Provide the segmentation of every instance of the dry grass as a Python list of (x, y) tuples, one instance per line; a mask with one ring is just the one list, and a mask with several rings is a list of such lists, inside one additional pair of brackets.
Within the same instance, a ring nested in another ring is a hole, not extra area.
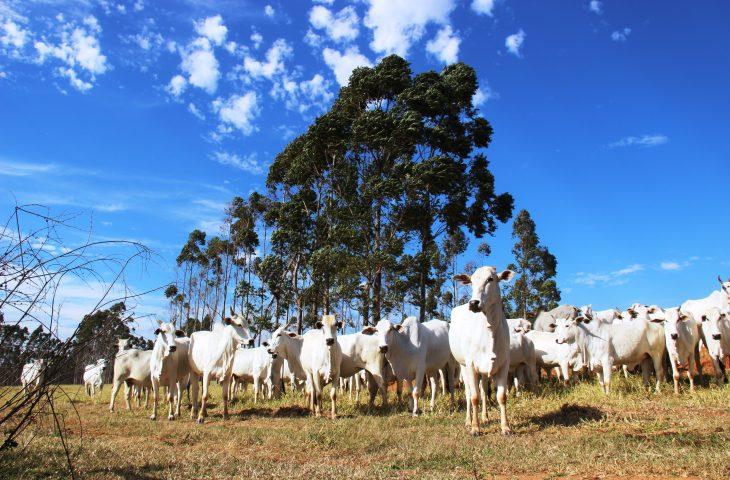
[[(354, 406), (346, 397), (339, 402), (342, 417), (336, 420), (311, 418), (303, 411), (304, 399), (295, 395), (253, 406), (249, 395), (233, 404), (232, 419), (223, 422), (216, 404), (206, 425), (197, 425), (187, 417), (171, 422), (164, 420), (150, 421), (147, 412), (138, 409), (128, 412), (123, 409), (111, 415), (106, 407), (110, 391), (107, 385), (98, 404), (86, 399), (80, 386), (65, 387), (80, 417), (76, 418), (68, 398), (59, 403), (73, 432), (74, 466), (82, 478), (303, 478), (465, 478), (574, 476), (588, 478), (630, 476), (635, 478), (668, 477), (730, 478), (730, 388), (700, 388), (696, 394), (676, 397), (668, 391), (659, 396), (646, 392), (635, 378), (627, 382), (615, 375), (613, 393), (608, 397), (601, 395), (595, 382), (564, 390), (554, 385), (544, 386), (538, 395), (526, 394), (516, 399), (510, 396), (509, 415), (515, 436), (500, 437), (496, 411), (492, 406), (486, 435), (471, 439), (463, 425), (463, 411), (451, 412), (447, 399), (440, 399), (436, 412), (413, 418), (402, 408), (384, 414), (378, 410), (368, 414), (362, 406)], [(49, 428), (38, 426), (31, 444), (0, 455), (0, 478), (51, 478), (68, 476), (58, 436)], [(221, 398), (216, 388), (214, 403)]]

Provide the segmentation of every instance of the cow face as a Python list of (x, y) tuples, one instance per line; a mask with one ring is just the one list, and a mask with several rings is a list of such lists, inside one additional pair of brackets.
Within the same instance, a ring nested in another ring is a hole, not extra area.
[(324, 335), (325, 343), (328, 347), (332, 347), (336, 343), (337, 331), (343, 325), (341, 321), (337, 321), (334, 315), (323, 315), (321, 320), (315, 323), (315, 328), (320, 329)]
[(464, 274), (457, 275), (452, 278), (457, 281), (465, 285), (470, 284), (472, 287), (472, 295), (469, 304), (469, 309), (473, 312), (481, 312), (486, 315), (489, 308), (497, 304), (501, 304), (501, 295), (499, 285), (499, 281), (508, 281), (512, 279), (514, 275), (513, 271), (507, 269), (497, 274), (496, 267), (484, 266), (476, 270), (471, 276)]
[(248, 321), (244, 315), (240, 314), (233, 314), (233, 310), (231, 308), (232, 316), (224, 319), (224, 324), (232, 327), (233, 335), (234, 339), (241, 345), (252, 346), (255, 342), (250, 333)]
[(721, 324), (727, 321), (728, 317), (728, 313), (722, 311), (715, 307), (710, 309), (701, 318), (702, 322), (701, 325), (705, 337), (708, 350), (711, 357), (719, 359), (723, 359), (725, 353), (722, 347), (722, 329)]
[(129, 348), (129, 339), (127, 338), (121, 338), (119, 339), (118, 340), (118, 352), (121, 352)]
[(666, 340), (666, 347), (670, 355), (676, 358), (678, 353), (678, 343), (680, 340), (680, 333), (687, 330), (684, 328), (686, 327), (685, 323), (689, 321), (691, 317), (687, 313), (683, 312), (678, 308), (674, 308), (666, 310), (665, 315), (664, 325)]
[(296, 337), (295, 333), (286, 331), (289, 325), (283, 325), (277, 329), (273, 332), (271, 337), (268, 341), (263, 344), (273, 359), (277, 358), (283, 349), (282, 344), (284, 342), (290, 337)]
[(402, 325), (392, 323), (388, 320), (381, 320), (374, 326), (369, 326), (364, 328), (361, 333), (368, 335), (377, 335), (379, 352), (382, 354), (387, 354), (395, 339), (394, 336), (398, 334), (402, 331)]
[(166, 357), (172, 354), (176, 351), (175, 337), (176, 329), (173, 323), (166, 322), (168, 323), (160, 323), (155, 332), (156, 337), (155, 342), (155, 349), (162, 348), (163, 356)]
[(575, 341), (575, 329), (578, 323), (587, 320), (586, 317), (576, 317), (575, 319), (563, 318), (554, 319), (556, 339), (555, 340), (557, 344), (571, 343)]

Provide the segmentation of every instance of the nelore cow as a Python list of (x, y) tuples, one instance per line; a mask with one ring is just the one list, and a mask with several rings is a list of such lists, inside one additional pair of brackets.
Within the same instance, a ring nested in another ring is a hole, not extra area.
[(43, 381), (45, 363), (45, 359), (34, 359), (23, 366), (21, 374), (21, 384), (26, 393), (30, 393), (41, 385)]
[(83, 376), (83, 380), (86, 394), (90, 397), (94, 397), (97, 392), (102, 392), (103, 382), (103, 377), (107, 363), (107, 359), (99, 359), (94, 364), (86, 365)]
[(500, 410), (501, 434), (511, 434), (507, 419), (506, 408), (510, 362), (510, 335), (509, 326), (504, 315), (499, 283), (511, 280), (515, 274), (511, 270), (497, 271), (495, 267), (485, 266), (479, 268), (471, 275), (462, 274), (454, 276), (454, 280), (472, 287), (471, 299), (467, 305), (458, 306), (452, 310), (449, 334), (449, 344), (454, 358), (460, 364), (467, 398), (467, 420), (472, 435), (478, 435), (481, 429), (477, 410), (479, 398), (479, 378), (484, 377), (493, 380), (497, 391), (496, 395)]
[(561, 305), (551, 310), (538, 313), (533, 325), (532, 329), (538, 331), (543, 331), (554, 332), (554, 318), (565, 318), (572, 319), (579, 315), (579, 309), (572, 305), (566, 305)]
[(167, 387), (168, 415), (168, 420), (174, 420), (175, 415), (180, 416), (181, 395), (183, 387), (188, 381), (190, 368), (188, 359), (190, 340), (183, 331), (177, 329), (173, 323), (160, 323), (155, 332), (156, 337), (150, 358), (150, 371), (153, 395), (153, 409), (150, 419), (155, 420), (157, 416), (158, 402), (161, 386)]
[(711, 307), (701, 318), (701, 326), (705, 344), (714, 366), (716, 381), (719, 386), (725, 381), (725, 357), (730, 356), (730, 310), (722, 310), (716, 307)]
[(691, 313), (683, 312), (680, 307), (667, 309), (665, 313), (664, 326), (666, 345), (672, 368), (675, 394), (679, 394), (680, 369), (686, 369), (691, 391), (695, 390), (693, 377), (696, 366), (695, 352), (699, 346), (700, 338), (700, 326)]
[[(125, 401), (127, 410), (131, 410), (131, 397), (133, 388), (136, 387), (140, 393), (144, 389), (151, 388), (150, 361), (152, 351), (143, 350), (135, 348), (129, 348), (129, 339), (118, 339), (118, 350), (115, 357), (113, 375), (113, 382), (109, 410), (114, 413), (116, 395), (121, 385), (125, 384)], [(147, 406), (147, 400), (144, 405)]]
[(372, 408), (377, 391), (381, 392), (383, 406), (387, 407), (386, 359), (379, 347), (379, 341), (376, 328), (372, 326), (365, 326), (361, 332), (338, 336), (337, 340), (340, 345), (342, 355), (340, 367), (340, 377), (347, 380), (350, 390), (350, 396), (352, 396), (352, 390), (355, 389), (356, 401), (359, 402), (360, 385), (367, 382), (369, 390), (368, 408)]
[(321, 320), (315, 323), (315, 328), (303, 333), (300, 355), (300, 361), (306, 375), (309, 392), (309, 402), (310, 408), (316, 416), (321, 416), (323, 387), (332, 382), (332, 387), (330, 391), (331, 405), (331, 418), (336, 418), (336, 406), (337, 392), (339, 387), (340, 365), (342, 354), (340, 345), (337, 341), (337, 330), (342, 327), (342, 322), (336, 320), (335, 315), (323, 315)]
[(253, 384), (254, 398), (254, 403), (258, 403), (258, 398), (264, 389), (267, 390), (266, 394), (269, 399), (273, 396), (273, 389), (272, 377), (274, 360), (267, 351), (267, 342), (263, 342), (261, 347), (253, 348), (238, 348), (235, 352), (232, 371), (232, 380), (239, 382)]

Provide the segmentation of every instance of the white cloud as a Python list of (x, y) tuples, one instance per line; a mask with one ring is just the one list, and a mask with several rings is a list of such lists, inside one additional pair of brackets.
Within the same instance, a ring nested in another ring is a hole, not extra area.
[(275, 13), (275, 12), (274, 8), (270, 5), (266, 5), (264, 9), (264, 12), (267, 17), (272, 18), (274, 17)]
[(304, 113), (314, 105), (321, 110), (332, 100), (333, 96), (330, 90), (331, 84), (321, 74), (315, 74), (311, 79), (299, 82), (285, 78), (280, 81), (275, 83), (272, 89), (271, 94), (275, 99), (284, 100), (286, 107), (291, 110), (295, 110)]
[(628, 38), (628, 37), (631, 33), (631, 28), (626, 27), (623, 29), (612, 32), (611, 37), (612, 40), (618, 42), (626, 42)]
[(185, 78), (181, 75), (175, 75), (170, 81), (166, 88), (169, 93), (176, 97), (180, 96), (183, 93), (187, 86), (187, 82)]
[(202, 89), (211, 94), (216, 91), (218, 82), (220, 75), (218, 62), (214, 54), (209, 40), (205, 37), (199, 37), (189, 45), (186, 49), (181, 52), (182, 58), (181, 68), (188, 76), (188, 82), (192, 85)]
[(310, 28), (307, 32), (304, 38), (304, 42), (310, 46), (316, 48), (321, 46), (323, 40), (321, 36), (316, 33)]
[(121, 203), (111, 203), (109, 204), (101, 204), (93, 206), (97, 210), (110, 213), (115, 212), (127, 210), (128, 208), (127, 206)]
[(148, 51), (159, 48), (163, 44), (164, 40), (160, 34), (155, 32), (144, 31), (144, 32), (136, 34), (125, 38), (129, 41), (135, 44), (143, 50)]
[(256, 32), (255, 32), (251, 34), (250, 39), (252, 43), (254, 49), (258, 49), (263, 41), (263, 37), (260, 33)]
[(591, 0), (589, 4), (589, 9), (590, 11), (600, 15), (601, 13), (602, 15), (602, 2), (598, 0)]
[(472, 102), (475, 107), (479, 107), (491, 99), (495, 99), (499, 98), (499, 94), (491, 89), (488, 84), (484, 83), (483, 85), (479, 87), (475, 93), (472, 98)]
[(625, 137), (608, 145), (609, 148), (636, 146), (643, 147), (652, 147), (665, 144), (670, 140), (667, 136), (660, 134), (652, 134), (654, 135), (631, 136)]
[(196, 33), (206, 38), (218, 46), (222, 45), (226, 38), (228, 30), (227, 28), (223, 23), (221, 15), (215, 15), (217, 16), (208, 17), (203, 20), (196, 21), (194, 24)]
[(673, 271), (679, 270), (683, 268), (683, 266), (676, 262), (663, 262), (659, 265), (662, 270)]
[(437, 33), (436, 37), (428, 42), (425, 49), (445, 64), (451, 64), (458, 61), (458, 53), (461, 40), (459, 36), (453, 32), (451, 26), (446, 25)]
[(220, 164), (234, 167), (238, 169), (257, 175), (263, 174), (263, 167), (257, 159), (255, 153), (243, 156), (226, 152), (215, 152), (213, 155), (213, 159)]
[(50, 172), (56, 170), (56, 166), (52, 164), (43, 164), (19, 162), (0, 160), (0, 176), (6, 176), (21, 177)]
[(27, 42), (30, 35), (28, 31), (21, 26), (9, 19), (7, 19), (4, 24), (1, 25), (1, 31), (5, 33), (0, 37), (0, 43), (6, 47), (11, 46), (17, 49), (21, 49)]
[(137, 0), (134, 5), (134, 11), (138, 12), (144, 10), (144, 4), (142, 0)]
[(616, 286), (628, 283), (629, 279), (628, 277), (645, 269), (644, 265), (638, 264), (633, 264), (621, 269), (606, 273), (592, 273), (578, 272), (574, 279), (574, 283), (589, 286), (593, 286), (600, 284), (611, 286)]
[(493, 16), (493, 11), (495, 0), (473, 0), (471, 4), (471, 9), (479, 14), (484, 14), (489, 16)]
[(283, 39), (277, 39), (272, 45), (265, 55), (266, 61), (259, 61), (247, 55), (244, 59), (244, 70), (254, 78), (259, 78), (263, 77), (271, 80), (275, 75), (285, 71), (284, 60), (292, 54), (292, 47)]
[(192, 102), (188, 104), (188, 111), (200, 120), (205, 120), (205, 116)]
[(218, 114), (223, 127), (227, 126), (232, 126), (236, 128), (245, 135), (250, 135), (255, 129), (252, 121), (259, 115), (260, 111), (257, 94), (252, 91), (242, 95), (233, 95), (224, 101), (217, 99), (213, 102), (213, 108)]
[(524, 42), (526, 35), (524, 30), (520, 29), (517, 33), (507, 36), (505, 42), (505, 46), (509, 52), (518, 57), (521, 57), (521, 53), (520, 50)]
[(320, 5), (315, 5), (310, 11), (309, 16), (309, 20), (312, 26), (316, 29), (325, 31), (331, 40), (339, 42), (355, 40), (359, 33), (359, 18), (354, 7), (348, 6), (344, 8), (335, 14), (327, 8)]
[(337, 80), (340, 85), (346, 85), (353, 70), (358, 67), (363, 66), (371, 67), (372, 65), (369, 59), (360, 53), (357, 47), (353, 46), (348, 48), (343, 54), (338, 51), (330, 48), (324, 48), (323, 53), (324, 61), (333, 72)]
[(364, 20), (364, 25), (373, 31), (373, 39), (370, 44), (371, 49), (377, 53), (388, 54), (394, 53), (406, 58), (412, 44), (420, 39), (425, 34), (427, 24), (434, 23), (440, 25), (449, 25), (449, 17), (455, 6), (455, 0), (368, 0), (370, 5)]

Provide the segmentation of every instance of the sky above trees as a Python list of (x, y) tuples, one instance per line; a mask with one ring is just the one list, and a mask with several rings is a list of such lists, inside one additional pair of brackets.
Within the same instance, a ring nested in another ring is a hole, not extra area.
[[(226, 201), (265, 188), (266, 173), (275, 155), (327, 109), (355, 66), (372, 65), (391, 52), (406, 57), (415, 72), (441, 69), (450, 62), (463, 61), (475, 68), (480, 87), (473, 100), (495, 130), (487, 153), (498, 190), (512, 193), (516, 210), (529, 210), (541, 241), (558, 258), (558, 282), (564, 301), (606, 308), (638, 301), (670, 306), (715, 289), (715, 275), (730, 272), (725, 194), (729, 177), (727, 131), (730, 35), (726, 26), (730, 5), (716, 0), (691, 9), (681, 3), (563, 2), (478, 0), (261, 2), (205, 1), (0, 1), (0, 208), (9, 212), (15, 202), (88, 211), (98, 238), (135, 238), (155, 249), (160, 256), (131, 280), (140, 291), (170, 281), (176, 255), (194, 227), (216, 234)], [(511, 225), (500, 225), (487, 262), (502, 268), (512, 260)], [(75, 288), (67, 303), (78, 313), (94, 291)], [(165, 312), (162, 295), (148, 299), (147, 313)], [(463, 260), (480, 260), (473, 241)]]

